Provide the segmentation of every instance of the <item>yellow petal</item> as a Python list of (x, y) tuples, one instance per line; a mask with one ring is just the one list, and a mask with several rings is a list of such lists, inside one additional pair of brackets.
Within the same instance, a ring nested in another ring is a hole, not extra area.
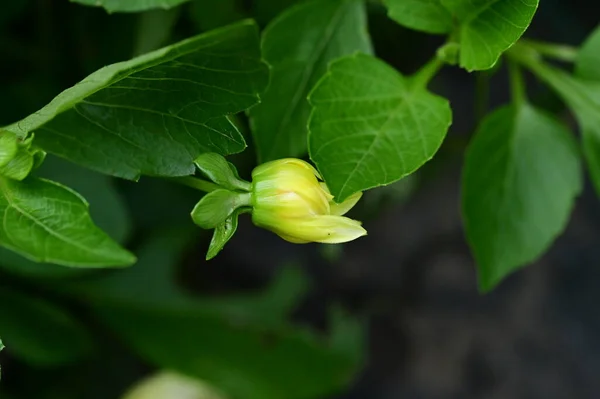
[(330, 211), (331, 215), (341, 216), (345, 214), (353, 208), (362, 196), (362, 192), (357, 192), (346, 199), (346, 200), (339, 204), (332, 200), (330, 202)]
[(338, 216), (327, 215), (323, 216), (316, 216), (308, 218), (301, 218), (293, 220), (288, 220), (283, 223), (280, 223), (272, 230), (283, 238), (291, 242), (312, 242), (329, 243), (333, 244), (351, 241), (367, 234), (366, 230), (362, 227), (360, 222), (351, 219), (346, 217)]

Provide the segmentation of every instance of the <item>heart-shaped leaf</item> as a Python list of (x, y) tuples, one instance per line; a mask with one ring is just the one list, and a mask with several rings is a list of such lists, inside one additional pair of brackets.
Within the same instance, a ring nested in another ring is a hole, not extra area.
[(341, 202), (354, 193), (394, 182), (413, 172), (434, 156), (440, 146), (451, 123), (452, 116), (448, 101), (429, 92), (422, 85), (415, 84), (382, 61), (369, 55), (357, 54), (339, 60), (331, 64), (328, 72), (311, 93), (309, 99), (313, 109), (309, 125), (309, 148), (311, 158), (321, 173), (337, 202)]
[(462, 206), (466, 233), (478, 266), (480, 288), (484, 291), (490, 290), (512, 271), (533, 261), (543, 254), (566, 226), (576, 197), (582, 190), (582, 173), (577, 145), (570, 132), (556, 120), (525, 103), (521, 108), (507, 106), (497, 110), (483, 121), (467, 151), (463, 175)]

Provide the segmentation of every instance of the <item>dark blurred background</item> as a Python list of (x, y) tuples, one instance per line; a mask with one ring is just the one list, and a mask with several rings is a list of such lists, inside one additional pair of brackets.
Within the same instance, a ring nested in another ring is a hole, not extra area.
[[(589, 184), (578, 202), (568, 229), (542, 259), (514, 274), (488, 295), (477, 292), (475, 266), (463, 236), (459, 207), (460, 174), (465, 147), (482, 115), (509, 99), (505, 72), (501, 64), (497, 71), (472, 74), (447, 66), (432, 83), (432, 90), (451, 99), (455, 123), (438, 155), (415, 175), (393, 185), (368, 192), (353, 216), (365, 221), (369, 236), (343, 246), (293, 245), (254, 227), (243, 217), (237, 235), (213, 262), (203, 261), (209, 235), (200, 233), (183, 257), (178, 281), (191, 293), (216, 296), (234, 292), (250, 292), (262, 289), (282, 266), (293, 262), (305, 270), (313, 284), (294, 314), (296, 322), (327, 329), (327, 308), (337, 302), (368, 323), (365, 365), (348, 391), (334, 397), (340, 399), (465, 399), (469, 398), (516, 399), (600, 398), (600, 312), (596, 307), (600, 300), (600, 205)], [(176, 11), (109, 15), (100, 9), (84, 7), (64, 0), (13, 0), (0, 4), (0, 126), (12, 123), (39, 109), (60, 92), (100, 67), (245, 17), (253, 17), (263, 26), (294, 0), (195, 0)], [(143, 179), (138, 183), (110, 180), (126, 202), (131, 219), (129, 230), (130, 246), (135, 247), (157, 230), (189, 225), (188, 211), (198, 199), (196, 192), (156, 179)], [(443, 38), (408, 31), (388, 19), (383, 8), (375, 2), (369, 4), (370, 31), (377, 55), (404, 73), (412, 73), (432, 56)], [(527, 36), (542, 40), (578, 45), (599, 23), (600, 3), (582, 0), (543, 0)], [(576, 132), (576, 126), (553, 93), (530, 79), (530, 96), (535, 102), (559, 114)], [(255, 162), (252, 147), (233, 159), (247, 177)], [(114, 363), (134, 370), (131, 375), (142, 375), (147, 367), (126, 356), (115, 355)], [(29, 285), (18, 275), (3, 270), (0, 275), (0, 285)], [(125, 386), (129, 377), (106, 370), (107, 385)], [(27, 381), (48, 381), (56, 374), (28, 371)], [(9, 353), (2, 369), (25, 370)], [(73, 177), (68, 166), (61, 165), (63, 178)], [(3, 384), (21, 386), (25, 381), (11, 382), (4, 374)], [(148, 29), (156, 34), (148, 40)], [(92, 186), (87, 196), (95, 196)]]

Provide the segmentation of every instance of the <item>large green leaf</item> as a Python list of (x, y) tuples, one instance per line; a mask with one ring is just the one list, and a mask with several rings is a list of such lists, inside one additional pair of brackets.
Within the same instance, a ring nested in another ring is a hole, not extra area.
[(173, 176), (194, 174), (193, 160), (201, 153), (210, 151), (225, 154), (237, 153), (246, 147), (243, 138), (226, 116), (246, 109), (259, 101), (259, 94), (268, 82), (268, 67), (261, 61), (257, 28), (253, 22), (245, 21), (179, 43), (122, 63), (114, 64), (101, 69), (58, 96), (48, 105), (25, 119), (6, 128), (22, 136), (35, 131), (35, 144), (52, 153), (101, 172), (129, 179), (137, 179), (141, 174)]
[(551, 86), (564, 100), (575, 115), (582, 131), (583, 139), (583, 148), (591, 178), (597, 192), (600, 193), (600, 74), (589, 65), (593, 60), (598, 40), (594, 34), (583, 48), (577, 63), (576, 72), (580, 75), (575, 77), (561, 70), (544, 63), (524, 45), (518, 45), (510, 55), (529, 68), (542, 80)]
[(111, 13), (114, 12), (137, 12), (155, 9), (170, 9), (190, 0), (69, 0), (73, 2), (89, 6), (102, 7)]
[(454, 14), (460, 23), (459, 39), (460, 45), (460, 65), (468, 71), (489, 69), (493, 67), (502, 53), (514, 44), (527, 29), (537, 9), (539, 0), (441, 0), (442, 4)]
[[(123, 201), (116, 191), (112, 183), (111, 178), (51, 156), (45, 161), (37, 173), (44, 177), (65, 185), (75, 190), (87, 199), (90, 205), (90, 213), (93, 220), (97, 221), (97, 225), (116, 241), (123, 243), (129, 235), (131, 227), (131, 222)], [(0, 248), (0, 267), (12, 273), (32, 277), (38, 277), (42, 278), (55, 277), (59, 278), (78, 275), (88, 271), (78, 268), (66, 268), (61, 266), (34, 262), (4, 248)]]
[(232, 398), (259, 399), (310, 399), (334, 393), (347, 384), (356, 371), (357, 360), (355, 356), (356, 348), (361, 346), (361, 330), (356, 323), (336, 323), (331, 339), (318, 339), (303, 331), (265, 332), (241, 328), (234, 320), (228, 322), (218, 317), (195, 312), (168, 312), (152, 309), (130, 309), (119, 307), (96, 309), (102, 320), (117, 332), (145, 359), (161, 367), (199, 378), (220, 389)]
[(327, 74), (314, 89), (309, 99), (313, 109), (309, 125), (309, 144), (310, 156), (322, 174), (337, 202), (342, 201), (353, 193), (394, 182), (415, 171), (432, 157), (440, 146), (451, 123), (452, 116), (448, 101), (430, 93), (422, 86), (403, 76), (382, 61), (370, 56), (358, 54), (331, 63)]
[(50, 302), (35, 298), (29, 297), (21, 293), (3, 288), (0, 292), (0, 329), (4, 341), (13, 355), (35, 365), (48, 366), (72, 362), (76, 361), (89, 354), (93, 349), (93, 343), (89, 334), (70, 314)]
[(0, 177), (0, 216), (3, 222), (0, 228), (0, 245), (17, 252), (32, 260), (78, 267), (100, 267), (129, 265), (135, 261), (135, 257), (123, 249), (100, 229), (95, 226), (89, 215), (88, 205), (82, 197), (70, 189), (52, 181), (31, 177), (21, 182)]
[(366, 19), (363, 1), (357, 0), (313, 0), (290, 8), (271, 23), (263, 34), (262, 46), (265, 59), (272, 66), (270, 86), (262, 97), (261, 104), (251, 109), (250, 114), (255, 142), (260, 162), (291, 156), (295, 157), (303, 155), (306, 151), (307, 123), (310, 111), (310, 107), (306, 99), (309, 92), (317, 81), (326, 71), (329, 62), (339, 57), (350, 54), (356, 51), (372, 52), (366, 28)]
[(582, 191), (582, 173), (576, 144), (570, 132), (555, 119), (526, 104), (519, 108), (507, 105), (488, 116), (478, 130), (466, 154), (463, 178), (462, 205), (466, 233), (478, 266), (480, 288), (485, 291), (491, 289), (512, 271), (536, 259), (544, 253), (566, 226), (575, 198)]
[(442, 34), (450, 32), (453, 27), (453, 19), (451, 13), (441, 4), (441, 0), (383, 0), (388, 8), (388, 16), (400, 24), (408, 28), (435, 34)]

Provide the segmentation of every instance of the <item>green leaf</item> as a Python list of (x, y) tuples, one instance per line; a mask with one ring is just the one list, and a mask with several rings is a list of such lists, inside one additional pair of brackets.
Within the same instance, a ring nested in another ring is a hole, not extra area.
[(460, 55), (460, 66), (470, 71), (490, 69), (495, 65), (501, 54), (513, 45), (527, 29), (537, 9), (539, 0), (441, 0), (442, 4), (454, 14), (460, 23), (459, 39), (461, 48)]
[(388, 14), (391, 19), (408, 28), (434, 34), (444, 34), (450, 32), (453, 27), (453, 21), (452, 16), (448, 10), (441, 4), (441, 0), (384, 0), (385, 5), (388, 7)]
[(70, 314), (50, 302), (27, 296), (21, 293), (3, 288), (0, 292), (0, 329), (4, 341), (8, 346), (13, 355), (32, 364), (42, 366), (51, 366), (78, 361), (92, 352), (93, 348), (93, 343), (89, 334), (82, 325), (72, 318)]
[(307, 124), (310, 108), (306, 98), (312, 87), (325, 72), (329, 62), (339, 57), (359, 51), (370, 53), (371, 47), (366, 28), (366, 16), (363, 2), (359, 0), (314, 0), (302, 3), (289, 9), (273, 21), (263, 33), (262, 45), (264, 58), (271, 66), (271, 82), (259, 105), (250, 110), (251, 124), (259, 159), (261, 162), (287, 157), (297, 157), (303, 155), (306, 151)]
[(0, 168), (4, 166), (10, 162), (14, 158), (17, 153), (18, 149), (17, 139), (15, 135), (9, 132), (3, 131), (0, 130)]
[(0, 178), (0, 216), (4, 222), (0, 228), (0, 245), (17, 252), (32, 260), (77, 267), (101, 267), (129, 265), (135, 261), (135, 257), (122, 248), (103, 232), (95, 226), (88, 213), (88, 205), (83, 198), (73, 191), (57, 183), (47, 180), (31, 177), (21, 182)]
[(250, 183), (243, 181), (237, 176), (237, 172), (234, 165), (230, 164), (222, 155), (215, 153), (205, 153), (196, 158), (195, 163), (196, 165), (210, 180), (226, 189), (233, 190), (250, 191), (251, 187)]
[(194, 160), (200, 153), (209, 152), (229, 154), (241, 151), (246, 147), (243, 138), (226, 116), (244, 110), (258, 102), (258, 93), (262, 91), (268, 82), (268, 67), (261, 61), (257, 28), (253, 22), (246, 21), (201, 35), (128, 61), (108, 66), (92, 74), (78, 84), (62, 93), (43, 109), (25, 119), (6, 128), (22, 137), (35, 130), (35, 144), (49, 152), (95, 170), (123, 178), (136, 179), (142, 174), (172, 176), (190, 175), (194, 173)]
[(586, 40), (579, 50), (575, 66), (575, 74), (580, 78), (589, 80), (600, 81), (600, 27), (599, 25)]
[(247, 209), (238, 209), (223, 222), (216, 226), (207, 252), (206, 259), (207, 261), (214, 258), (224, 247), (227, 242), (231, 239), (237, 230), (239, 214), (249, 210)]
[(69, 0), (73, 2), (88, 6), (102, 7), (110, 13), (117, 12), (137, 12), (155, 9), (167, 9), (175, 7), (188, 1), (189, 0)]
[(190, 17), (194, 22), (200, 31), (204, 31), (217, 28), (244, 18), (245, 16), (242, 8), (237, 0), (193, 0), (189, 12)]
[[(161, 367), (199, 378), (219, 388), (231, 397), (250, 399), (310, 399), (335, 393), (350, 381), (356, 371), (357, 361), (355, 355), (362, 338), (361, 330), (347, 323), (336, 323), (336, 327), (345, 329), (332, 332), (336, 341), (319, 339), (301, 331), (292, 331), (267, 333), (240, 328), (234, 321), (228, 322), (216, 317), (196, 312), (165, 312), (152, 309), (136, 310), (119, 307), (106, 307), (96, 310), (104, 322), (112, 328), (145, 359)], [(351, 348), (340, 339), (341, 335), (350, 338)]]
[(309, 148), (311, 158), (323, 176), (336, 201), (340, 202), (356, 192), (391, 183), (413, 172), (434, 156), (440, 146), (451, 123), (452, 116), (448, 101), (430, 93), (419, 84), (415, 84), (382, 61), (370, 56), (358, 54), (341, 59), (331, 64), (328, 72), (311, 93), (309, 99), (313, 109), (309, 124)]
[(596, 40), (594, 35), (583, 48), (578, 60), (576, 70), (582, 77), (574, 77), (561, 70), (548, 65), (542, 62), (535, 52), (523, 45), (517, 45), (515, 50), (511, 50), (511, 56), (525, 65), (535, 73), (537, 77), (552, 87), (563, 99), (575, 115), (582, 131), (583, 141), (583, 148), (591, 178), (596, 190), (600, 195), (600, 75), (587, 67), (593, 57), (593, 53)]
[(222, 189), (218, 189), (205, 195), (197, 204), (191, 212), (191, 217), (195, 224), (205, 229), (212, 229), (225, 222), (226, 220), (237, 208), (250, 205), (250, 193), (240, 193)]
[(490, 114), (481, 125), (467, 151), (463, 174), (462, 204), (464, 221), (467, 237), (478, 265), (480, 289), (487, 292), (514, 270), (535, 260), (545, 252), (566, 226), (576, 197), (582, 190), (582, 173), (576, 143), (569, 131), (555, 119), (525, 103), (519, 110), (509, 105)]
[(177, 21), (180, 14), (180, 9), (173, 9), (171, 10), (153, 10), (145, 12), (139, 15), (138, 19), (134, 51), (134, 55), (141, 55), (157, 49), (166, 44)]
[[(116, 191), (111, 178), (67, 162), (50, 155), (38, 171), (41, 176), (58, 182), (75, 190), (87, 199), (90, 205), (90, 213), (93, 220), (97, 221), (97, 225), (116, 241), (122, 243), (128, 238), (131, 230), (131, 221), (122, 199)], [(32, 278), (62, 278), (82, 275), (90, 270), (75, 268), (66, 268), (58, 265), (37, 263), (23, 257), (4, 248), (0, 248), (0, 267), (11, 273)]]

